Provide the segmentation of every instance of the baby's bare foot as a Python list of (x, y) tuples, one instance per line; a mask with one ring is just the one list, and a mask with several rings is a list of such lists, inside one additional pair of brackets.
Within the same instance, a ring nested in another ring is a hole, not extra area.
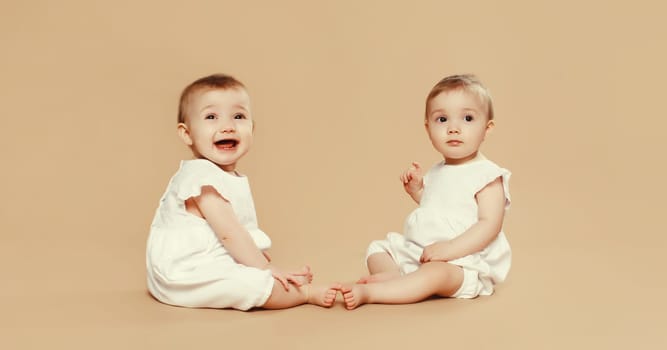
[(346, 309), (351, 310), (356, 308), (361, 305), (366, 303), (368, 299), (366, 291), (366, 286), (362, 284), (354, 284), (350, 286), (342, 286), (341, 291)]
[(392, 271), (390, 272), (384, 272), (365, 276), (360, 278), (356, 283), (359, 284), (364, 284), (380, 282), (386, 281), (397, 277), (400, 277), (400, 272), (396, 271)]
[(304, 288), (309, 288), (307, 293), (308, 293), (307, 301), (308, 303), (324, 307), (331, 307), (334, 303), (339, 290), (341, 289), (341, 284), (336, 283), (329, 286), (313, 285), (309, 285)]

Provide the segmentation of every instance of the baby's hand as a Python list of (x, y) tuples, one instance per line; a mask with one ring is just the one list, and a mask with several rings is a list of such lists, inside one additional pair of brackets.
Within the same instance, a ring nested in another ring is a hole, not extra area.
[(437, 242), (426, 246), (424, 249), (420, 258), (420, 263), (424, 263), (434, 261), (448, 261), (452, 258), (449, 253), (449, 246), (450, 246), (448, 241), (444, 241), (440, 242)]
[(311, 283), (313, 278), (313, 275), (309, 266), (305, 265), (298, 271), (294, 272), (290, 272), (290, 275), (294, 278), (292, 283), (298, 286)]
[(312, 280), (312, 274), (309, 267), (305, 266), (301, 271), (293, 272), (286, 272), (274, 266), (268, 266), (272, 273), (272, 276), (282, 284), (286, 291), (289, 291), (289, 285), (293, 284), (297, 286), (301, 286), (308, 283)]
[(402, 174), (400, 178), (404, 186), (405, 191), (410, 194), (415, 193), (422, 189), (423, 185), (423, 176), (421, 167), (418, 162), (413, 162), (411, 167)]

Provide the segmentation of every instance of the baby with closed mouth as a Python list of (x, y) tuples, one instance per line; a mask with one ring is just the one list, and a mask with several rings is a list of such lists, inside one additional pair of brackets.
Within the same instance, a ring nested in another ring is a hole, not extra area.
[(495, 124), (490, 93), (474, 75), (453, 75), (440, 80), (428, 94), (423, 124), (433, 146), (443, 159), (425, 171), (416, 161), (400, 177), (405, 192), (420, 206), (406, 218), (403, 233), (389, 232), (384, 239), (372, 241), (367, 250), (366, 261), (369, 274), (361, 277), (354, 283), (344, 285), (341, 290), (346, 308), (354, 309), (366, 303), (399, 304), (418, 302), (433, 296), (461, 298), (472, 298), (493, 293), (495, 285), (504, 281), (511, 267), (511, 250), (502, 227), (505, 213), (510, 204), (509, 187), (510, 172), (485, 157), (479, 148)]

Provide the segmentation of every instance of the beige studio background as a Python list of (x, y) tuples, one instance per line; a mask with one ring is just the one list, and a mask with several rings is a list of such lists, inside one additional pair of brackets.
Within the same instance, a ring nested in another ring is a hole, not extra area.
[[(3, 349), (44, 348), (192, 348), (273, 346), (277, 348), (401, 348), (406, 347), (534, 349), (539, 348), (665, 348), (665, 233), (664, 98), (667, 54), (663, 4), (645, 1), (623, 3), (564, 1), (559, 2), (347, 1), (190, 1), (4, 1), (0, 2), (0, 101), (2, 105), (0, 239), (0, 340)], [(273, 258), (287, 267), (310, 263), (318, 281), (351, 281), (364, 272), (363, 256), (368, 242), (402, 226), (403, 219), (414, 207), (396, 179), (413, 159), (429, 165), (438, 160), (421, 126), (424, 97), (435, 82), (447, 74), (475, 72), (492, 91), (498, 127), (482, 147), (487, 156), (511, 170), (513, 205), (504, 225), (515, 255), (511, 275), (494, 296), (473, 300), (431, 300), (420, 304), (396, 306), (370, 305), (348, 313), (339, 303), (331, 311), (308, 306), (288, 310), (251, 312), (181, 309), (158, 304), (145, 293), (144, 251), (148, 228), (159, 198), (180, 159), (191, 156), (175, 134), (175, 113), (180, 90), (192, 80), (214, 72), (231, 73), (249, 86), (257, 125), (254, 146), (239, 168), (250, 176), (261, 226), (274, 238)]]

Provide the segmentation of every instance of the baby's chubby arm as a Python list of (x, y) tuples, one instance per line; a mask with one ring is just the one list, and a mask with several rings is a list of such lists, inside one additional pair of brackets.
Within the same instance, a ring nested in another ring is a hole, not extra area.
[(274, 277), (289, 291), (289, 283), (299, 286), (302, 284), (296, 276), (303, 276), (310, 273), (310, 271), (299, 273), (287, 273), (270, 264), (270, 258), (256, 247), (255, 243), (248, 232), (238, 220), (230, 203), (226, 200), (211, 186), (204, 186), (201, 190), (201, 194), (193, 198), (196, 205), (203, 218), (207, 221), (220, 240), (224, 247), (237, 262), (244, 265), (261, 269), (270, 269)]
[(476, 197), (478, 205), (478, 222), (474, 224), (466, 231), (454, 239), (447, 241), (437, 242), (425, 247), (420, 260), (422, 263), (430, 261), (449, 261), (481, 251), (491, 243), (501, 231), (505, 212), (505, 196), (500, 176), (477, 193)]
[(419, 163), (413, 162), (411, 167), (403, 173), (400, 177), (400, 179), (403, 184), (405, 190), (417, 204), (419, 204), (422, 196), (424, 184), (423, 181), (423, 176), (421, 167)]

